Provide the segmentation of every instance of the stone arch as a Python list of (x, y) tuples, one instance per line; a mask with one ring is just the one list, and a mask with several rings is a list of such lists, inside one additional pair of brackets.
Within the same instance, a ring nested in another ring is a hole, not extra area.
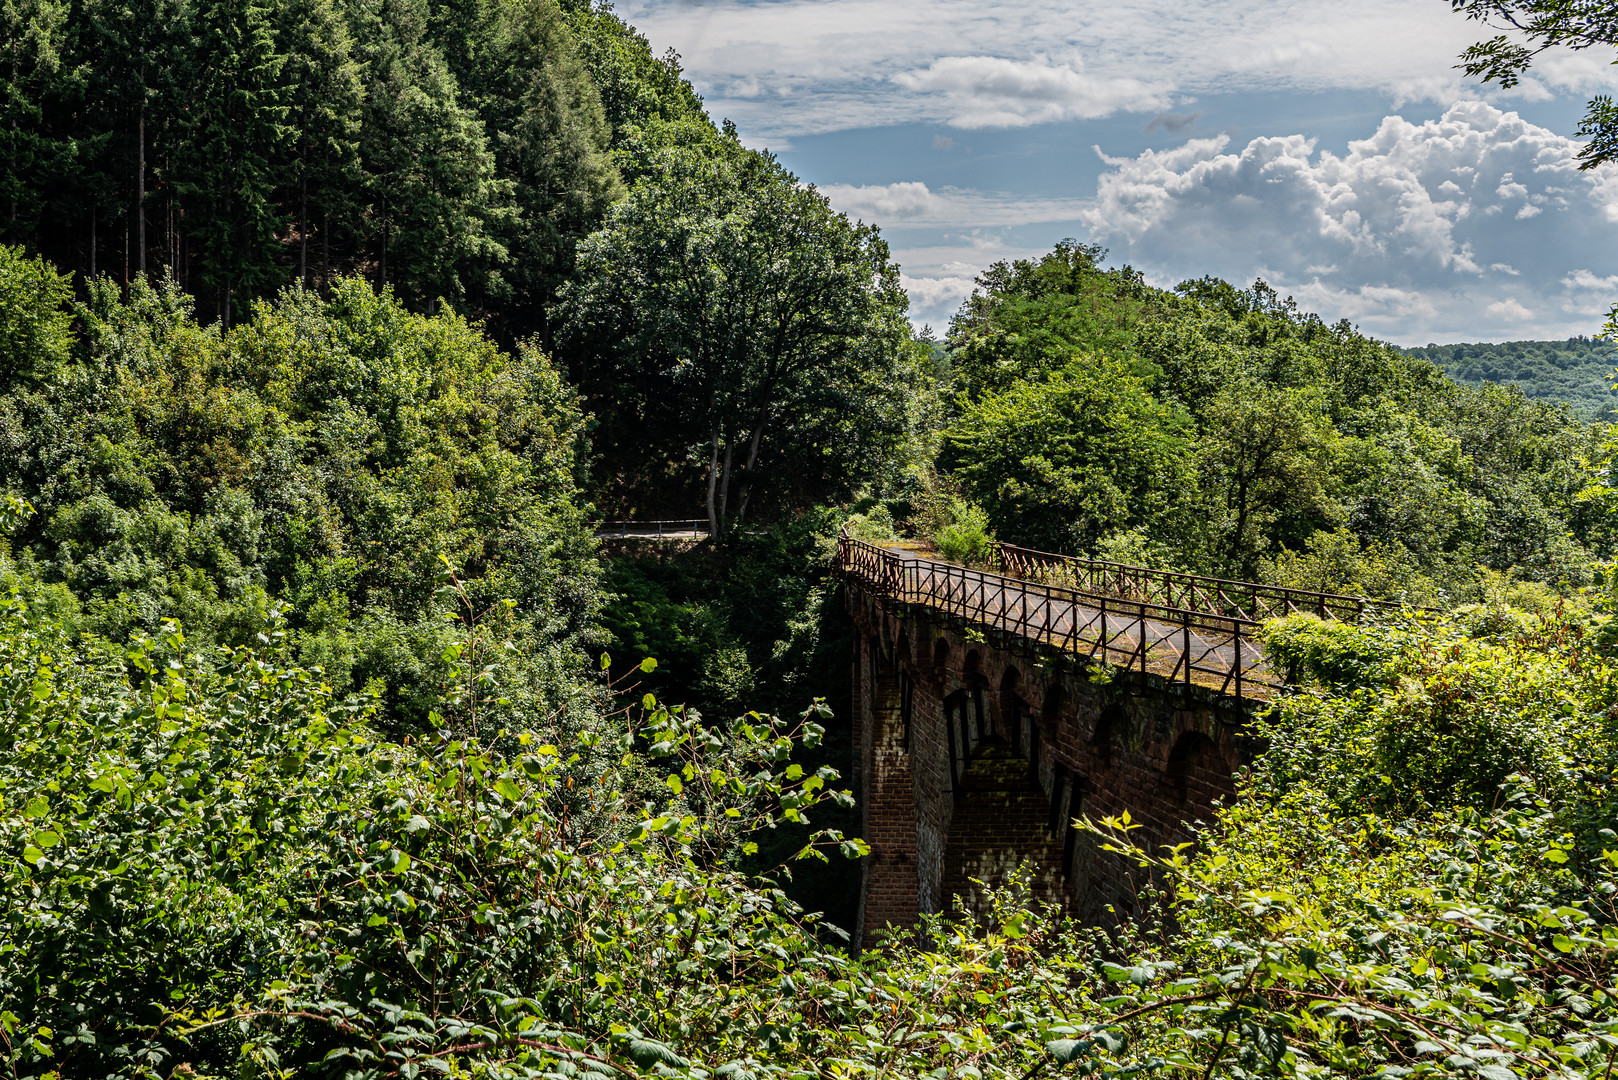
[(1041, 704), (1040, 715), (1041, 721), (1048, 729), (1054, 727), (1058, 719), (1066, 697), (1065, 691), (1060, 683), (1053, 682), (1046, 690)]
[(1106, 772), (1112, 768), (1116, 752), (1127, 730), (1128, 718), (1124, 708), (1115, 702), (1102, 707), (1089, 742), (1089, 755), (1092, 769), (1099, 772)]
[(950, 831), (945, 848), (940, 900), (946, 909), (958, 895), (968, 916), (983, 914), (989, 904), (985, 888), (1004, 887), (1025, 860), (1032, 867), (1034, 896), (1041, 901), (1063, 901), (1065, 894), (1066, 835), (1050, 830), (1054, 808), (1016, 748), (991, 736), (972, 755), (961, 775), (954, 794)]
[(1161, 780), (1164, 796), (1176, 806), (1210, 807), (1216, 798), (1228, 804), (1234, 793), (1234, 783), (1228, 765), (1215, 742), (1205, 733), (1195, 730), (1182, 732), (1171, 749)]
[(995, 712), (995, 727), (1000, 735), (1026, 756), (1026, 747), (1023, 717), (1028, 708), (1018, 692), (1022, 680), (1020, 671), (1015, 666), (1008, 666), (1002, 673), (999, 684)]
[(949, 777), (952, 790), (958, 789), (973, 754), (983, 740), (983, 732), (974, 721), (972, 695), (969, 688), (962, 688), (947, 696), (942, 703), (941, 713), (946, 733), (949, 757)]

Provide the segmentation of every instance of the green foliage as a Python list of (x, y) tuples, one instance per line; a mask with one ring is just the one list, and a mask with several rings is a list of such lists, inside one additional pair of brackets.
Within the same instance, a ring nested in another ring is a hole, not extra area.
[(867, 510), (851, 514), (843, 528), (846, 533), (853, 538), (878, 543), (892, 541), (896, 541), (900, 538), (896, 530), (892, 510), (884, 503), (878, 503)]
[(1266, 657), (1295, 676), (1309, 676), (1338, 691), (1324, 696), (1301, 695), (1288, 699), (1266, 723), (1271, 743), (1265, 782), (1282, 788), (1308, 782), (1344, 812), (1406, 813), (1467, 803), (1483, 810), (1495, 804), (1508, 777), (1526, 777), (1537, 790), (1564, 803), (1584, 784), (1583, 769), (1605, 761), (1615, 744), (1605, 712), (1618, 697), (1618, 668), (1583, 641), (1582, 627), (1555, 619), (1417, 621), (1395, 626), (1354, 627), (1296, 616), (1272, 625), (1264, 636)]
[(72, 316), (68, 306), (72, 296), (69, 282), (41, 259), (28, 259), (21, 249), (0, 245), (0, 393), (7, 393), (54, 375), (70, 354)]
[(949, 516), (950, 520), (935, 531), (931, 538), (938, 552), (944, 559), (963, 565), (997, 570), (999, 549), (995, 536), (989, 525), (989, 517), (981, 508), (971, 503), (957, 499), (952, 501)]
[[(318, 676), (290, 665), (276, 647), (193, 653), (176, 630), (120, 648), (80, 650), (15, 592), (0, 602), (0, 901), (8, 945), (0, 954), (8, 1072), (141, 1076), (266, 1070), (292, 1076), (340, 1065), (355, 1077), (458, 1067), (497, 1077), (608, 1063), (632, 1073), (691, 1054), (701, 1061), (772, 1054), (767, 1032), (786, 1008), (730, 1014), (738, 986), (780, 979), (814, 942), (780, 893), (727, 867), (761, 830), (810, 820), (822, 806), (847, 801), (830, 770), (804, 771), (791, 753), (822, 738), (819, 710), (792, 725), (754, 714), (718, 728), (650, 703), (626, 726), (512, 728), (495, 701), (486, 740), (437, 733), (410, 745), (388, 744), (369, 729), (370, 702), (338, 699)], [(863, 846), (820, 831), (801, 854)]]
[(1131, 358), (1134, 327), (1158, 313), (1167, 298), (1145, 285), (1139, 274), (1128, 267), (1107, 271), (1099, 265), (1107, 252), (1098, 247), (1063, 239), (1050, 254), (1037, 261), (995, 262), (979, 279), (979, 287), (952, 319), (947, 343), (951, 368), (958, 386), (971, 399), (1006, 390), (1019, 380), (1036, 380), (1043, 372), (1062, 368), (1075, 353), (1096, 353), (1115, 358)]
[[(772, 159), (743, 150), (732, 134), (704, 146), (670, 146), (652, 154), (654, 168), (579, 249), (579, 276), (562, 290), (563, 341), (581, 385), (601, 421), (599, 441), (611, 471), (635, 485), (611, 497), (637, 507), (674, 497), (686, 505), (703, 504), (716, 534), (746, 519), (750, 505), (792, 505), (846, 494), (869, 478), (906, 431), (906, 300), (878, 232), (832, 211), (823, 195), (800, 184)], [(668, 444), (694, 447), (690, 468), (668, 458)]]
[(1592, 562), (1613, 552), (1613, 520), (1591, 461), (1600, 455), (1597, 430), (1554, 402), (1530, 400), (1517, 387), (1457, 385), (1425, 357), (1365, 338), (1345, 322), (1329, 326), (1261, 282), (1243, 291), (1215, 278), (1183, 283), (1172, 295), (1146, 287), (1129, 269), (1099, 270), (1100, 251), (1064, 243), (1042, 260), (990, 268), (953, 325), (944, 362), (959, 398), (940, 463), (942, 485), (960, 484), (1009, 542), (1070, 552), (1108, 553), (1199, 572), (1433, 603), (1468, 593), (1478, 565), (1567, 589), (1589, 582)]
[(579, 694), (567, 672), (589, 643), (598, 596), (592, 541), (579, 502), (581, 418), (576, 402), (542, 354), (529, 347), (506, 355), (463, 318), (410, 315), (393, 297), (352, 279), (338, 284), (329, 303), (295, 289), (225, 333), (197, 326), (181, 294), (137, 286), (126, 304), (104, 288), (83, 311), (76, 358), (48, 381), (0, 399), (0, 489), (29, 495), (39, 515), (13, 539), (17, 571), (76, 597), (76, 629), (117, 641), (179, 618), (197, 643), (246, 644), (269, 631), (289, 604), (289, 639), (306, 664), (319, 664), (339, 694), (375, 680), (389, 725), (419, 726), (446, 680), (444, 605), (430, 585), (444, 555), (471, 577), (479, 606), (510, 597), (513, 652), (504, 662), (518, 695), (540, 714)]
[(1155, 401), (1126, 365), (1100, 356), (1075, 356), (1040, 378), (1014, 384), (1006, 391), (962, 402), (958, 418), (948, 431), (949, 451), (945, 457), (967, 494), (987, 510), (991, 520), (1024, 545), (1059, 551), (1089, 551), (1104, 533), (1154, 523), (1168, 512), (1167, 494), (1188, 482), (1183, 454), (1184, 415)]
[(1610, 380), (1618, 366), (1618, 351), (1609, 339), (1579, 336), (1562, 341), (1527, 341), (1433, 345), (1405, 351), (1432, 361), (1455, 380), (1474, 385), (1490, 382), (1518, 387), (1530, 399), (1566, 403), (1583, 417), (1611, 422), (1615, 414), (1615, 392)]
[(68, 6), (29, 0), (0, 11), (6, 46), (3, 139), (9, 147), (2, 240), (28, 244), (65, 268), (128, 278), (162, 271), (179, 279), (212, 319), (230, 325), (253, 300), (271, 298), (288, 282), (327, 288), (341, 275), (359, 273), (393, 287), (416, 309), (432, 310), (441, 297), (494, 315), (510, 339), (544, 328), (544, 306), (572, 267), (574, 244), (595, 227), (620, 189), (595, 78), (575, 48), (573, 23), (552, 0), (500, 0), (478, 5), (426, 0), (198, 0), (100, 0)]

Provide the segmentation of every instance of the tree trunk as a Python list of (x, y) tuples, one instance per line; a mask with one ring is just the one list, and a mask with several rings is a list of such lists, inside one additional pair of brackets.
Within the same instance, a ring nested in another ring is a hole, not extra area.
[(728, 522), (728, 508), (729, 494), (733, 476), (733, 460), (734, 444), (732, 440), (726, 438), (724, 461), (719, 487), (719, 516), (721, 520)]
[(305, 175), (300, 180), (300, 288), (307, 288), (307, 258), (308, 254), (307, 233), (308, 227), (307, 204), (307, 179)]
[(144, 125), (145, 102), (143, 93), (138, 116), (138, 150), (136, 195), (138, 267), (139, 276), (144, 280), (147, 272), (146, 259), (145, 174), (145, 148)]
[[(11, 124), (12, 175), (9, 220), (14, 227), (17, 211), (17, 189), (21, 182), (20, 170), (17, 165), (18, 132), (19, 128), (18, 121), (14, 113)], [(13, 87), (17, 85), (18, 71), (18, 59), (13, 51), (10, 81)]]
[(1241, 565), (1241, 573), (1246, 574), (1246, 559), (1243, 553), (1244, 539), (1249, 511), (1248, 500), (1249, 477), (1245, 469), (1238, 467), (1237, 482), (1235, 498), (1237, 518), (1231, 544), (1231, 556), (1233, 561)]
[(716, 510), (715, 495), (718, 470), (718, 457), (719, 433), (716, 425), (711, 431), (711, 447), (708, 488), (706, 500), (711, 536), (717, 538), (719, 534), (719, 518)]
[(740, 499), (736, 519), (738, 523), (744, 520), (751, 494), (754, 489), (754, 471), (765, 423), (761, 417), (750, 439), (748, 457), (744, 467)]

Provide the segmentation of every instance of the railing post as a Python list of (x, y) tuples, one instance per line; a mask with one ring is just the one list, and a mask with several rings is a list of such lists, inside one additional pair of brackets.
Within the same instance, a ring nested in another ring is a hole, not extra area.
[(1236, 697), (1238, 701), (1243, 698), (1242, 678), (1243, 670), (1241, 648), (1242, 638), (1238, 627), (1233, 627), (1232, 635), (1233, 640), (1235, 671), (1234, 673)]
[(1185, 682), (1188, 690), (1192, 684), (1192, 678), (1190, 648), (1190, 620), (1188, 616), (1183, 620), (1182, 633), (1182, 657), (1185, 667)]

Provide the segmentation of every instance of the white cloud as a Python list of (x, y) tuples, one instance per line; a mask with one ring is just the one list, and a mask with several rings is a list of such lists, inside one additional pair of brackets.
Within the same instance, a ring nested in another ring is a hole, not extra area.
[(945, 323), (949, 314), (956, 310), (974, 289), (974, 276), (914, 277), (901, 273), (901, 283), (911, 300), (913, 316), (919, 321)]
[[(1594, 330), (1607, 303), (1607, 281), (1577, 266), (1605, 265), (1618, 237), (1618, 182), (1576, 170), (1576, 142), (1483, 103), (1461, 102), (1426, 124), (1388, 116), (1367, 139), (1350, 143), (1346, 155), (1321, 152), (1304, 136), (1256, 137), (1237, 149), (1224, 137), (1108, 160), (1096, 201), (1083, 215), (1093, 237), (1163, 279), (1209, 272), (1242, 282), (1260, 275), (1331, 317), (1354, 317), (1370, 330), (1411, 341), (1562, 334)], [(1513, 215), (1501, 214), (1497, 198), (1523, 203)]]
[(940, 95), (950, 112), (948, 122), (959, 128), (1014, 127), (1072, 118), (1091, 119), (1122, 111), (1159, 110), (1173, 101), (1165, 84), (1149, 84), (1128, 76), (1091, 76), (1074, 64), (1055, 64), (1044, 58), (1024, 61), (988, 56), (949, 56), (934, 61), (923, 69), (897, 73), (892, 81), (911, 91)]
[[(1439, 3), (1404, 0), (1189, 0), (1114, 0), (1106, 4), (1073, 5), (1070, 0), (906, 0), (624, 0), (620, 8), (659, 48), (674, 46), (714, 114), (730, 116), (759, 137), (770, 138), (907, 122), (945, 122), (968, 127), (1022, 124), (1164, 107), (1153, 103), (1203, 94), (1265, 90), (1381, 92), (1396, 102), (1450, 102), (1472, 90), (1455, 69), (1456, 56), (1481, 30)], [(1515, 95), (1529, 101), (1556, 92), (1582, 94), (1618, 86), (1618, 73), (1593, 55), (1543, 57)]]
[(945, 188), (935, 193), (922, 181), (907, 181), (882, 185), (827, 184), (820, 189), (836, 210), (880, 225), (899, 224), (910, 226), (985, 228), (1077, 221), (1091, 204), (1089, 200), (1073, 198), (1034, 198), (1018, 195)]
[(899, 182), (885, 185), (827, 185), (821, 189), (837, 210), (859, 218), (878, 221), (921, 218), (937, 212), (943, 200), (931, 192), (924, 182)]
[(1607, 294), (1618, 294), (1618, 275), (1601, 277), (1587, 269), (1580, 268), (1571, 272), (1562, 279), (1562, 284), (1571, 290), (1595, 291)]

